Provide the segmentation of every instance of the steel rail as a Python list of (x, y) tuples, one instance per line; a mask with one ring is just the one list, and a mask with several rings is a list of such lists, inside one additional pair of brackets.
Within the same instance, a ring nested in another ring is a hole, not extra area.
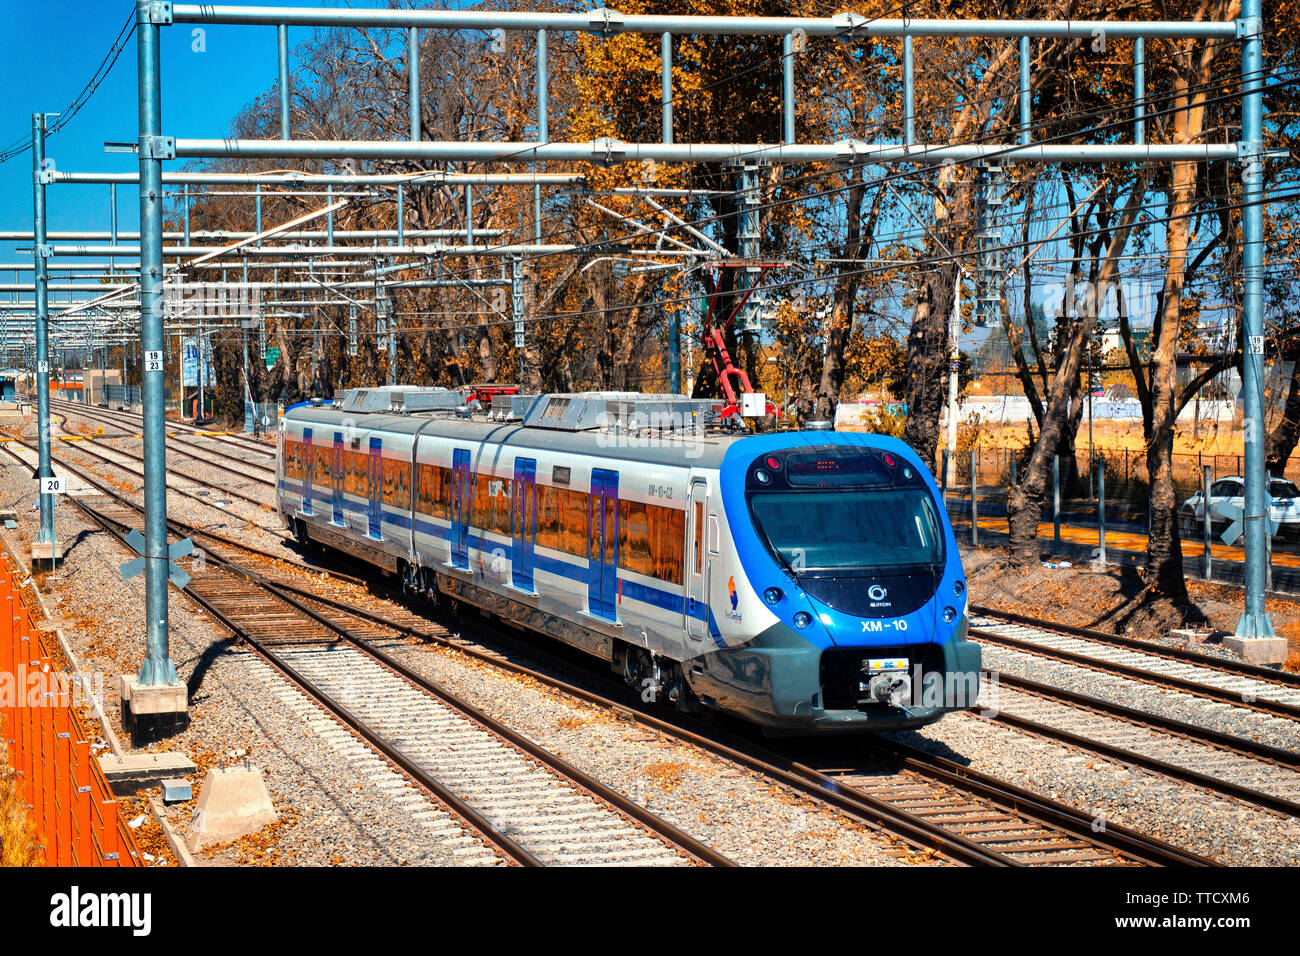
[[(903, 760), (905, 766), (933, 775), (939, 779), (983, 793), (991, 800), (1010, 800), (1018, 805), (1022, 801), (1037, 813), (1042, 805), (1055, 803), (1032, 792), (944, 758), (892, 739), (878, 737), (869, 742), (869, 746), (894, 755)], [(1112, 823), (1107, 823), (1104, 832), (1109, 842), (1133, 856), (1162, 865), (1193, 866), (1219, 866), (1216, 862), (1153, 837)], [(1063, 804), (1056, 804), (1057, 808), (1065, 810), (1064, 814), (1049, 813), (1048, 819), (1062, 828), (1073, 828), (1076, 836), (1097, 838), (1093, 830), (1095, 818)]]
[(1145, 683), (1162, 685), (1243, 708), (1300, 720), (1300, 706), (1258, 697), (1248, 702), (1240, 693), (1172, 675), (1161, 674), (1140, 667), (1108, 661), (1082, 653), (1043, 646), (1032, 641), (991, 633), (979, 628), (971, 627), (968, 633), (972, 639), (1008, 646), (1028, 654), (1046, 657), (1100, 671), (1108, 672)]
[(990, 678), (1001, 684), (1033, 695), (1066, 703), (1076, 707), (1169, 733), (1243, 756), (1300, 770), (1300, 753), (1193, 724), (1175, 718), (1139, 710), (1093, 696), (1045, 684), (1030, 679), (999, 672), (995, 675), (986, 671)]
[(977, 718), (1007, 725), (1032, 734), (1062, 742), (1124, 763), (1142, 767), (1173, 779), (1192, 784), (1207, 790), (1259, 805), (1287, 816), (1300, 818), (1300, 803), (1134, 751), (1104, 742), (1088, 736), (1001, 711), (994, 712), (971, 710)]
[(968, 610), (978, 615), (997, 618), (1014, 623), (1106, 643), (1152, 655), (1200, 665), (1227, 672), (1283, 685), (1300, 688), (1300, 675), (1245, 662), (1235, 662), (1181, 648), (1168, 647), (1091, 628), (1035, 618), (1025, 615), (972, 604)]

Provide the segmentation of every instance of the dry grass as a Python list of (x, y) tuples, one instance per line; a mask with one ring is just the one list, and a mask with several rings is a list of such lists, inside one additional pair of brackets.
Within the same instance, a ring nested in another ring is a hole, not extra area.
[(664, 761), (648, 764), (644, 769), (645, 775), (661, 790), (666, 793), (671, 793), (682, 784), (688, 765), (682, 762), (672, 761)]
[(0, 759), (0, 866), (9, 867), (40, 866), (39, 849), (31, 822), (27, 814), (21, 787), (17, 775)]

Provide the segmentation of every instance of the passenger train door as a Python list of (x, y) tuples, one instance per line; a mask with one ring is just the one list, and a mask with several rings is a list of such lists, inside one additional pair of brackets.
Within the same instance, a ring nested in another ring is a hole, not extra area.
[(536, 511), (536, 459), (515, 458), (514, 467), (514, 496), (512, 500), (512, 530), (513, 534), (512, 583), (516, 588), (530, 592), (534, 590), (533, 576)]
[(369, 441), (368, 476), (369, 491), (368, 502), (368, 533), (371, 538), (382, 539), (382, 481), (383, 477), (382, 438), (372, 436)]
[(315, 467), (314, 451), (312, 441), (312, 428), (304, 428), (302, 448), (304, 456), (301, 491), (301, 510), (304, 515), (312, 515), (312, 496)]
[(588, 577), (588, 606), (590, 614), (612, 621), (617, 621), (617, 558), (618, 472), (593, 468), (591, 480), (590, 509), (590, 535)]
[(333, 493), (332, 497), (333, 511), (333, 523), (340, 526), (344, 525), (344, 464), (343, 433), (335, 431), (334, 435), (332, 459)]
[(703, 641), (708, 635), (708, 574), (709, 570), (706, 545), (707, 523), (707, 482), (701, 478), (692, 483), (688, 500), (686, 545), (687, 591), (684, 609), (685, 630), (689, 638)]
[(454, 449), (452, 465), (451, 526), (450, 542), (451, 564), (459, 568), (468, 568), (468, 529), (470, 498), (470, 451), (466, 449)]

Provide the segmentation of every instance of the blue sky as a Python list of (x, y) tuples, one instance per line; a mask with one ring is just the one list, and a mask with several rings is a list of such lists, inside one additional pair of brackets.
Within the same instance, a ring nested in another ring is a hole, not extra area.
[[(134, 0), (0, 0), (0, 66), (3, 94), (0, 98), (0, 146), (30, 134), (32, 112), (61, 110), (74, 99), (97, 68), (134, 6)], [(277, 71), (274, 27), (206, 27), (205, 52), (192, 51), (191, 25), (176, 25), (162, 29), (163, 132), (168, 135), (199, 137), (226, 135), (233, 115), (275, 83)], [(47, 141), (47, 152), (60, 170), (136, 172), (134, 154), (105, 154), (105, 141), (127, 142), (137, 140), (136, 47), (132, 36), (105, 82), (65, 129)], [(47, 189), (50, 229), (69, 228), (74, 224), (107, 230), (109, 222), (108, 186), (63, 185)], [(0, 229), (30, 229), (32, 214), (31, 161), (29, 152), (0, 164)], [(118, 187), (119, 229), (136, 229), (139, 203), (132, 188)], [(30, 261), (30, 255), (17, 255), (14, 243), (0, 243), (0, 262)], [(277, 6), (329, 6), (329, 0), (273, 0)], [(290, 48), (310, 36), (310, 28), (290, 28)], [(225, 0), (234, 5), (255, 5), (235, 0)]]

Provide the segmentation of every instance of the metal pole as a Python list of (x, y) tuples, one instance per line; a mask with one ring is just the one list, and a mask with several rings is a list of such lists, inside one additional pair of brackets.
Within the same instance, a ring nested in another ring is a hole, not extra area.
[(177, 683), (177, 673), (169, 655), (168, 610), (168, 568), (164, 374), (163, 370), (164, 330), (161, 304), (163, 280), (162, 238), (161, 81), (158, 25), (151, 22), (150, 0), (137, 0), (137, 36), (139, 83), (140, 281), (144, 468), (146, 611), (146, 656), (139, 674), (139, 683), (145, 686)]
[(1273, 637), (1275, 632), (1266, 607), (1266, 590), (1269, 571), (1269, 498), (1264, 456), (1263, 385), (1263, 189), (1263, 109), (1262, 0), (1243, 0), (1241, 14), (1245, 37), (1242, 52), (1242, 175), (1244, 207), (1242, 211), (1243, 333), (1247, 346), (1243, 355), (1243, 399), (1245, 470), (1245, 608), (1236, 630), (1237, 637)]
[(674, 394), (682, 393), (681, 368), (681, 316), (678, 308), (672, 307), (669, 318), (669, 391)]
[(1059, 551), (1061, 540), (1060, 532), (1061, 528), (1060, 513), (1060, 477), (1059, 470), (1060, 459), (1058, 455), (1053, 455), (1053, 511), (1054, 533), (1054, 549)]
[[(117, 223), (117, 205), (116, 184), (110, 184), (110, 228), (111, 244), (116, 245), (118, 228)], [(111, 276), (115, 271), (115, 264), (114, 260), (111, 256), (109, 259), (109, 272)]]
[(915, 121), (913, 67), (913, 38), (911, 34), (906, 34), (903, 39), (903, 70), (904, 92), (904, 144), (910, 146), (915, 142)]
[[(947, 456), (945, 460), (948, 465), (955, 467), (956, 456), (957, 430), (958, 373), (960, 361), (959, 343), (962, 283), (960, 266), (956, 272), (954, 303), (949, 326), (949, 341)], [(950, 476), (945, 476), (946, 484)]]
[(977, 458), (976, 449), (972, 448), (970, 454), (971, 505), (971, 543), (974, 547), (978, 544), (977, 489)]
[(397, 242), (399, 246), (405, 245), (404, 226), (404, 187), (400, 183), (396, 188), (396, 220)]
[(794, 65), (794, 38), (792, 33), (785, 33), (782, 38), (783, 92), (783, 142), (789, 146), (795, 143)]
[(1105, 486), (1105, 458), (1097, 460), (1098, 516), (1099, 542), (1099, 560), (1102, 567), (1107, 565), (1106, 537)]
[(473, 200), (472, 187), (468, 182), (464, 186), (465, 220), (465, 227), (466, 245), (473, 245)]
[(1019, 140), (1022, 145), (1029, 145), (1031, 141), (1031, 94), (1030, 75), (1030, 38), (1026, 36), (1021, 36), (1019, 46), (1019, 70), (1020, 74), (1019, 91)]
[(288, 56), (287, 25), (282, 23), (277, 26), (279, 90), (280, 139), (288, 141), (291, 137)]
[(412, 26), (408, 32), (408, 79), (410, 140), (417, 143), (421, 138), (420, 128), (421, 124), (418, 29)]
[(946, 508), (946, 495), (948, 484), (949, 466), (949, 451), (945, 448), (942, 453), (941, 480), (941, 497), (944, 497)]
[(672, 85), (672, 33), (665, 32), (661, 36), (661, 94), (662, 116), (662, 142), (666, 145), (673, 143), (673, 108)]
[(1134, 39), (1134, 144), (1143, 144), (1145, 140), (1145, 43), (1144, 38), (1139, 36)]
[[(538, 30), (537, 35), (536, 66), (537, 74), (536, 84), (537, 88), (537, 134), (539, 143), (546, 143), (549, 139), (548, 65), (547, 34), (546, 30)], [(533, 185), (534, 211), (534, 239), (540, 243), (542, 239), (541, 185)]]
[(1206, 581), (1212, 580), (1212, 549), (1211, 545), (1212, 527), (1210, 508), (1210, 488), (1212, 483), (1211, 466), (1203, 466), (1202, 474), (1203, 480), (1202, 498), (1203, 502), (1203, 575)]
[(46, 491), (47, 480), (54, 477), (50, 457), (51, 423), (49, 401), (48, 292), (45, 186), (42, 180), (45, 163), (44, 143), (46, 127), (45, 115), (37, 113), (32, 118), (33, 205), (35, 334), (38, 416), (38, 478), (40, 525), (36, 542), (50, 545), (52, 557), (55, 552), (54, 495)]

